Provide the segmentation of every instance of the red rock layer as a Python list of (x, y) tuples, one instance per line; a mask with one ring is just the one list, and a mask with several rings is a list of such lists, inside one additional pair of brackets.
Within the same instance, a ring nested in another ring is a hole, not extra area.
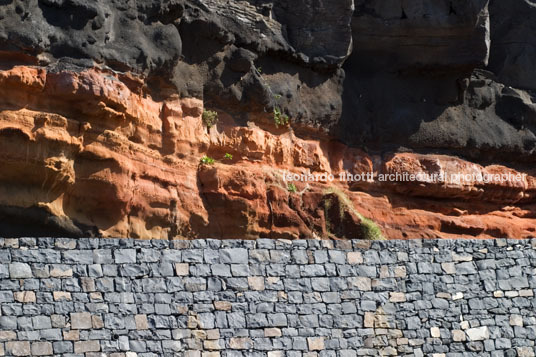
[[(455, 157), (398, 153), (387, 156), (372, 155), (326, 140), (307, 140), (296, 137), (290, 129), (274, 134), (252, 124), (238, 127), (229, 115), (220, 112), (218, 125), (208, 130), (202, 123), (203, 102), (192, 98), (180, 98), (159, 102), (149, 96), (142, 80), (130, 75), (105, 72), (98, 70), (49, 72), (37, 67), (15, 67), (0, 73), (0, 206), (26, 208), (37, 207), (66, 221), (93, 227), (100, 236), (173, 239), (202, 237), (207, 238), (370, 238), (375, 222), (387, 238), (532, 237), (536, 229), (535, 204), (536, 180), (531, 172), (520, 172), (504, 166), (481, 166)], [(286, 182), (284, 172), (335, 175), (334, 181), (294, 182), (295, 189)], [(422, 175), (416, 182), (380, 182), (379, 174)], [(339, 181), (338, 176), (342, 171), (353, 175), (373, 173), (375, 179), (357, 182)], [(524, 174), (521, 180), (478, 180), (479, 174)], [(217, 160), (214, 165), (202, 165), (199, 160), (206, 155)], [(429, 175), (445, 174), (444, 181), (431, 181)], [(451, 174), (468, 174), (459, 181), (452, 179)], [(232, 155), (231, 161), (224, 158), (227, 153)]]

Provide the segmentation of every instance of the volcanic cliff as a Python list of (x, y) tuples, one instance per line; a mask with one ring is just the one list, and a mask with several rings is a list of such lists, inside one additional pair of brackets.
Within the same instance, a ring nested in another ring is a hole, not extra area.
[[(0, 0), (0, 236), (91, 236), (177, 239), (182, 238), (410, 238), (501, 237), (522, 238), (534, 236), (536, 231), (536, 4), (530, 0), (317, 0), (238, 0)], [(342, 173), (374, 176), (364, 180), (328, 180)], [(313, 181), (288, 181), (288, 173), (323, 177)], [(377, 180), (383, 174), (418, 177), (409, 181)], [(434, 175), (445, 175), (443, 180), (429, 179)]]

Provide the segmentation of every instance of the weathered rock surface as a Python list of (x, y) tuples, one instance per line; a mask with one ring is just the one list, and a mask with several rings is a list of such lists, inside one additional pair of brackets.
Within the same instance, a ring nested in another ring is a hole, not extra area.
[(529, 90), (536, 90), (536, 75), (534, 71), (534, 58), (536, 55), (536, 38), (528, 34), (533, 34), (536, 29), (536, 7), (533, 1), (523, 0), (517, 0), (506, 3), (498, 0), (492, 0), (490, 3), (490, 8), (493, 13), (499, 15), (491, 17), (491, 39), (493, 43), (490, 60), (490, 68), (498, 77), (500, 81), (508, 85)]
[[(438, 237), (530, 237), (536, 232), (534, 160), (536, 121), (532, 53), (534, 5), (528, 0), (515, 0), (510, 7), (496, 1), (438, 1), (431, 4), (420, 0), (374, 1), (326, 0), (314, 2), (193, 0), (129, 1), (15, 0), (0, 2), (0, 235), (125, 236), (147, 238), (211, 237), (222, 238), (266, 237), (379, 238), (380, 233), (389, 238)], [(368, 182), (326, 181), (288, 183), (283, 172), (325, 174), (374, 174)], [(444, 173), (449, 178), (444, 181), (385, 182), (378, 179), (382, 174), (412, 175)], [(206, 108), (219, 111), (219, 124), (207, 130), (201, 117)], [(485, 182), (477, 177), (489, 174), (525, 175), (521, 179)], [(274, 109), (290, 116), (290, 127), (274, 125)], [(214, 165), (200, 165), (203, 155), (218, 160)], [(458, 181), (450, 179), (451, 174), (467, 174), (469, 178)], [(510, 27), (512, 16), (520, 20)]]
[(420, 0), (400, 0), (396, 1), (368, 0), (357, 0), (355, 13), (352, 25), (356, 59), (363, 66), (391, 71), (414, 69), (426, 69), (441, 70), (447, 68), (466, 68), (471, 69), (477, 66), (485, 66), (488, 62), (490, 41), (488, 5), (488, 0), (453, 1), (449, 0), (440, 0), (431, 2)]
[[(536, 10), (530, 1), (521, 0), (508, 3), (492, 0), (488, 8), (488, 1), (438, 1), (430, 2), (415, 0), (389, 2), (367, 0), (357, 2), (353, 23), (354, 52), (343, 67), (346, 72), (343, 97), (343, 114), (335, 130), (338, 137), (351, 144), (359, 144), (375, 150), (396, 150), (403, 147), (424, 152), (434, 151), (463, 156), (475, 160), (496, 160), (510, 162), (513, 156), (520, 161), (532, 162), (536, 143), (534, 127), (534, 110), (536, 100), (532, 91), (534, 63), (528, 59), (532, 50), (531, 21)], [(507, 86), (518, 87), (513, 90)]]

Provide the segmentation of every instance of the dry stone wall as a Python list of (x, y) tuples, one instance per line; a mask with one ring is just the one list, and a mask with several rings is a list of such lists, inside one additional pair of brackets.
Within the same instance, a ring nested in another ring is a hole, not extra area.
[(536, 335), (535, 290), (536, 241), (485, 240), (375, 241), (294, 241), (272, 240), (242, 241), (197, 240), (193, 241), (148, 241), (121, 239), (82, 239), (21, 238), (0, 240), (0, 355), (11, 356), (186, 356), (211, 357), (220, 356), (321, 357), (382, 356), (534, 356)]

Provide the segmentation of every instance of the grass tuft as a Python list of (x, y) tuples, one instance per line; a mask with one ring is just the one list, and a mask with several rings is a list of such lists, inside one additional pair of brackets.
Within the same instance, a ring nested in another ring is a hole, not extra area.
[(212, 158), (207, 156), (205, 156), (201, 158), (200, 163), (204, 165), (213, 165), (215, 162), (216, 161)]
[(356, 210), (353, 203), (347, 196), (343, 191), (336, 187), (331, 187), (323, 193), (326, 194), (335, 194), (338, 198), (340, 203), (339, 208), (341, 217), (343, 216), (346, 209), (358, 217), (361, 221), (361, 232), (364, 239), (369, 240), (386, 240), (380, 228), (374, 221), (370, 219), (365, 217)]
[(205, 110), (202, 115), (202, 119), (205, 126), (209, 129), (215, 125), (218, 121), (218, 113), (214, 111), (209, 110)]

